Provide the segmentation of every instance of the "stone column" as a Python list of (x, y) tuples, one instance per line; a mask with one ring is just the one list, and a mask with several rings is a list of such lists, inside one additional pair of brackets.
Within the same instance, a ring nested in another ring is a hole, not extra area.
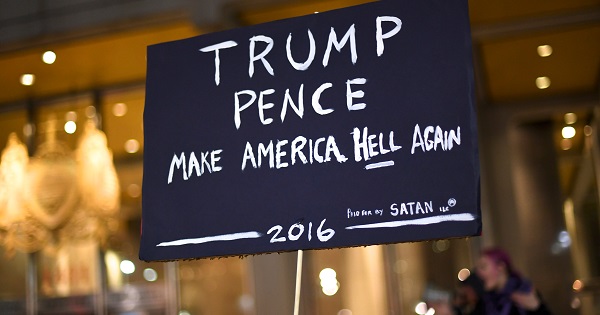
[(563, 202), (560, 189), (558, 167), (555, 148), (553, 140), (553, 123), (548, 121), (515, 125), (510, 130), (510, 140), (512, 160), (512, 174), (516, 208), (514, 209), (518, 221), (499, 227), (506, 233), (514, 233), (518, 243), (513, 246), (511, 252), (517, 264), (524, 274), (532, 279), (536, 288), (541, 291), (547, 303), (555, 314), (566, 314), (572, 312), (569, 308), (570, 294), (570, 288), (572, 281), (572, 268), (569, 258), (568, 252), (552, 253), (552, 246), (557, 240), (558, 233), (565, 228), (562, 206)]

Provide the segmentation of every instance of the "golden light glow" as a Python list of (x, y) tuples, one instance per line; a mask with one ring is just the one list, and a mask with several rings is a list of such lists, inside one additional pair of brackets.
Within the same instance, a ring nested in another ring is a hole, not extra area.
[(320, 272), (319, 277), (322, 281), (323, 280), (330, 278), (336, 278), (336, 271), (331, 268), (325, 268)]
[(458, 279), (461, 281), (465, 281), (470, 275), (471, 274), (469, 269), (465, 268), (462, 268), (458, 273)]
[(123, 274), (127, 274), (128, 275), (134, 273), (136, 268), (135, 269), (135, 265), (132, 261), (128, 260), (122, 260), (120, 264), (120, 269)]
[(537, 52), (540, 57), (546, 57), (550, 56), (553, 52), (553, 50), (551, 46), (549, 45), (541, 45), (537, 47)]
[(153, 282), (157, 280), (158, 279), (158, 275), (156, 271), (154, 269), (150, 268), (146, 268), (145, 270), (144, 268), (143, 275), (144, 279), (149, 282)]
[(130, 197), (135, 198), (139, 197), (141, 194), (141, 189), (139, 185), (135, 184), (130, 184), (127, 188), (127, 192)]
[(576, 131), (574, 127), (570, 126), (566, 126), (562, 128), (562, 137), (565, 139), (569, 139), (573, 138), (576, 134)]
[(422, 315), (426, 314), (426, 313), (428, 309), (427, 304), (424, 302), (419, 302), (415, 307), (415, 313)]
[(340, 285), (336, 278), (336, 271), (330, 268), (325, 268), (319, 273), (320, 283), (322, 287), (322, 291), (325, 295), (329, 296), (333, 296), (338, 292)]
[(86, 107), (85, 114), (86, 112), (86, 117), (92, 119), (90, 118), (94, 118), (96, 115), (96, 108), (94, 106), (90, 105), (91, 106)]
[(569, 112), (571, 113), (566, 113), (564, 116), (564, 120), (567, 125), (570, 125), (575, 123), (576, 121), (577, 123), (577, 116), (575, 113)]
[(592, 135), (593, 131), (593, 127), (589, 126), (591, 125), (588, 125), (584, 126), (584, 135), (589, 137), (590, 136)]
[(539, 89), (545, 89), (549, 87), (551, 83), (550, 79), (548, 77), (544, 76), (536, 78), (536, 85), (538, 88)]
[(33, 135), (34, 127), (34, 125), (30, 123), (28, 123), (23, 126), (23, 134), (25, 137), (29, 137)]
[(127, 105), (124, 103), (117, 103), (113, 105), (112, 111), (113, 115), (117, 117), (121, 117), (125, 115), (127, 112)]
[(34, 84), (35, 80), (35, 76), (32, 74), (23, 74), (20, 78), (20, 83), (25, 86), (30, 86)]
[(77, 119), (77, 113), (73, 111), (70, 111), (65, 114), (65, 120), (68, 121), (76, 121)]
[(572, 287), (574, 291), (579, 291), (583, 289), (584, 285), (584, 283), (580, 280), (575, 280), (573, 283)]
[(138, 152), (140, 146), (139, 142), (135, 139), (130, 139), (126, 141), (124, 147), (126, 152), (133, 154), (134, 153)]
[(570, 139), (562, 139), (561, 142), (561, 149), (565, 151), (571, 149), (572, 147), (572, 140)]
[(70, 120), (66, 122), (64, 126), (64, 129), (66, 133), (71, 134), (75, 133), (77, 126), (75, 122)]
[(42, 58), (43, 62), (47, 64), (53, 64), (56, 60), (56, 54), (52, 51), (47, 51), (43, 53)]

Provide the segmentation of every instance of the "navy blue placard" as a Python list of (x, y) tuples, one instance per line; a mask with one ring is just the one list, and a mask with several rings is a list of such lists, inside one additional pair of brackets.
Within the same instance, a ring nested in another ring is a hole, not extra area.
[(479, 173), (468, 6), (466, 0), (393, 0), (374, 3), (150, 46), (147, 57), (148, 64), (144, 121), (145, 133), (141, 259), (151, 261), (252, 254), (303, 249), (332, 248), (472, 236), (480, 234)]

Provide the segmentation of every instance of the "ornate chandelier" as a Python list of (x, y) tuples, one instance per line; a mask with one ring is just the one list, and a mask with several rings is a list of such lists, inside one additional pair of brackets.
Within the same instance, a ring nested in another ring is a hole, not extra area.
[(105, 245), (110, 232), (117, 222), (115, 216), (120, 206), (119, 191), (119, 184), (111, 152), (108, 148), (105, 134), (97, 129), (93, 121), (88, 121), (74, 153), (56, 139), (56, 121), (51, 120), (47, 129), (45, 142), (39, 145), (34, 156), (30, 158), (26, 147), (13, 132), (9, 137), (8, 142), (0, 157), (0, 242), (9, 257), (17, 250), (29, 253), (38, 251), (48, 246), (59, 247), (68, 241), (77, 240), (96, 240), (101, 246)]

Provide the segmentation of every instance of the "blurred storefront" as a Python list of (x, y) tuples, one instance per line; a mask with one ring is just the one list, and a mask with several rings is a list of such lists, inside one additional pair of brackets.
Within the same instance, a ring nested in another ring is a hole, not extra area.
[[(293, 311), (296, 264), (296, 253), (194, 261), (149, 263), (138, 260), (141, 212), (146, 45), (368, 2), (364, 0), (265, 0), (173, 1), (141, 0), (15, 1), (0, 0), (0, 150), (27, 153), (19, 158), (1, 160), (0, 205), (0, 314), (287, 314)], [(451, 300), (460, 269), (473, 267), (481, 249), (495, 244), (508, 249), (522, 273), (530, 277), (555, 314), (600, 314), (600, 140), (598, 136), (600, 112), (600, 0), (557, 1), (471, 0), (470, 5), (477, 88), (482, 184), (483, 235), (479, 238), (305, 252), (300, 314), (425, 314), (415, 306), (423, 300)], [(14, 169), (22, 159), (48, 163), (37, 175), (36, 187), (18, 187)], [(91, 151), (84, 151), (86, 136), (96, 135)], [(87, 198), (70, 198), (74, 189)]]

